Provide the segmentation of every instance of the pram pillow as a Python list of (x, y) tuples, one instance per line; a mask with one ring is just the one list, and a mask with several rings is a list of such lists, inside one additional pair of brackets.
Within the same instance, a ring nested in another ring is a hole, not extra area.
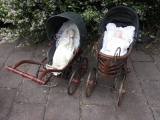
[[(108, 23), (106, 27), (106, 30), (104, 34), (103, 41), (102, 49), (99, 51), (107, 55), (109, 55), (114, 56), (116, 51), (121, 54), (119, 55), (122, 56), (126, 54), (127, 53), (127, 49), (128, 49), (133, 40), (133, 39), (135, 28), (134, 26), (120, 27), (115, 27), (117, 26), (113, 23)], [(117, 51), (118, 50), (120, 51)]]

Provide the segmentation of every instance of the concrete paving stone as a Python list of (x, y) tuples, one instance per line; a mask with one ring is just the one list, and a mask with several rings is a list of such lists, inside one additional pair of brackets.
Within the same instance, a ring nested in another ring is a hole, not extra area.
[(154, 120), (152, 115), (151, 112), (151, 111), (147, 105), (147, 103), (143, 94), (139, 93), (134, 93), (130, 94), (126, 94), (123, 98), (122, 103), (120, 107), (116, 106), (116, 114), (115, 112), (117, 120)]
[(37, 46), (37, 48), (35, 52), (34, 61), (36, 61), (41, 62), (46, 56), (47, 58), (47, 52), (49, 48), (48, 46), (47, 48), (47, 46), (43, 44), (44, 45), (41, 45)]
[(127, 93), (141, 92), (141, 87), (140, 87), (138, 79), (134, 71), (133, 72), (133, 68), (131, 72), (132, 73), (127, 73), (126, 80), (124, 86), (127, 91)]
[(36, 45), (24, 45), (21, 43), (19, 43), (19, 44), (15, 46), (15, 52), (18, 51), (30, 52), (34, 52), (36, 48)]
[(0, 44), (0, 49), (1, 53), (0, 51), (0, 57), (5, 58), (6, 58), (13, 52), (14, 48), (14, 47), (15, 46), (11, 45)]
[(132, 54), (131, 52), (130, 59), (133, 61), (152, 61), (152, 57), (151, 56), (147, 54), (142, 51), (138, 51), (134, 49), (133, 48)]
[(152, 55), (153, 59), (154, 59), (155, 63), (158, 67), (160, 71), (160, 55)]
[(160, 73), (155, 64), (156, 63), (150, 62), (134, 62), (133, 65), (137, 75), (138, 75), (138, 78), (142, 80), (159, 80), (160, 78)]
[(79, 94), (75, 94), (71, 96), (70, 96), (65, 92), (57, 92), (51, 91), (48, 97), (48, 101), (45, 114), (44, 120), (54, 120), (52, 119), (57, 120), (79, 120), (80, 118), (79, 112), (80, 108), (80, 104), (79, 103), (80, 101)]
[[(112, 97), (114, 93), (112, 93), (110, 89), (99, 85), (95, 85), (93, 90), (91, 94), (91, 96), (87, 97), (85, 96), (85, 92), (86, 88), (85, 85), (86, 87), (85, 81), (82, 86), (82, 103), (85, 105), (102, 105), (111, 106), (113, 105), (113, 101)], [(103, 82), (99, 82), (99, 84), (104, 85), (108, 85), (107, 83)]]
[(22, 83), (23, 77), (21, 77), (21, 76), (11, 72), (4, 68), (0, 71), (0, 87), (7, 88), (5, 87), (10, 88), (18, 88)]
[(14, 99), (16, 95), (16, 89), (4, 89), (0, 88), (0, 120), (5, 120), (7, 116), (11, 109)]
[(0, 57), (0, 70), (3, 68), (7, 59), (8, 58)]
[[(31, 60), (33, 56), (33, 53), (31, 52), (16, 52), (12, 54), (8, 59), (6, 63), (6, 65), (11, 66), (15, 65), (16, 63), (22, 60)], [(28, 64), (24, 64), (19, 67), (23, 66), (22, 67), (23, 69), (25, 65), (27, 68)]]
[(29, 103), (46, 103), (48, 92), (48, 88), (45, 87), (40, 85), (40, 84), (37, 83), (28, 79), (24, 79), (24, 81), (22, 85), (23, 86), (20, 86), (18, 93), (18, 95), (16, 99), (16, 101), (20, 102)]
[[(55, 87), (50, 88), (54, 91), (61, 92), (59, 91), (63, 92), (67, 92), (68, 87), (69, 83), (69, 80), (67, 79), (60, 79), (56, 77), (52, 77), (54, 78), (50, 80), (51, 81), (46, 84), (51, 85), (56, 85), (57, 83), (57, 86)], [(79, 90), (79, 86), (78, 85), (78, 89), (77, 92)]]
[(142, 84), (146, 97), (149, 103), (149, 104), (154, 105), (160, 105), (160, 95), (159, 97), (160, 91), (160, 81), (143, 81)]
[(45, 105), (43, 104), (32, 104), (18, 103), (14, 103), (13, 107), (8, 117), (8, 120), (43, 120), (44, 113), (45, 109)]
[(152, 111), (153, 109), (153, 115), (154, 113), (155, 120), (160, 120), (160, 107), (151, 107)]
[(114, 107), (112, 105), (111, 107), (105, 106), (91, 106), (85, 105), (83, 106), (82, 107), (82, 115), (81, 120), (116, 120), (116, 116)]

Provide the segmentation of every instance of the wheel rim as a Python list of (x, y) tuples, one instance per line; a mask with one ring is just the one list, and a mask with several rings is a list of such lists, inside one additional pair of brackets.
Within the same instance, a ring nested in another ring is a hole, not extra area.
[(72, 71), (72, 66), (70, 66), (67, 70), (63, 72), (62, 76), (64, 77), (62, 78), (69, 79), (70, 78), (72, 74), (71, 75)]
[[(40, 64), (39, 66), (38, 64), (38, 69), (36, 73), (36, 77), (38, 78), (40, 73), (44, 71), (46, 69), (44, 65)], [(46, 60), (42, 62), (44, 63), (44, 64), (48, 61)], [(50, 61), (47, 63), (50, 64), (52, 62)]]
[(78, 74), (78, 68), (72, 75), (70, 79), (68, 89), (68, 93), (69, 95), (73, 95), (75, 91), (76, 91), (80, 81), (80, 78)]
[(96, 82), (96, 70), (94, 67), (91, 72), (89, 74), (87, 79), (86, 88), (86, 95), (88, 98), (91, 94), (93, 90), (95, 82)]
[(123, 94), (124, 83), (126, 78), (126, 76), (124, 76), (122, 82), (121, 81), (120, 87), (118, 91), (118, 106), (120, 106), (122, 101), (123, 96), (124, 92)]

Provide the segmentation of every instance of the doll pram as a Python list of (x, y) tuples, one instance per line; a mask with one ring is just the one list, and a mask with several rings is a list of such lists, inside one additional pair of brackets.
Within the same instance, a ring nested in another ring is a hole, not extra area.
[[(88, 60), (86, 57), (82, 57), (81, 54), (83, 53), (83, 49), (82, 51), (81, 47), (83, 43), (86, 39), (87, 33), (86, 27), (84, 21), (79, 14), (72, 12), (65, 12), (51, 17), (47, 20), (46, 25), (46, 31), (48, 39), (52, 42), (49, 43), (49, 48), (47, 53), (47, 57), (45, 58), (40, 62), (33, 61), (29, 60), (23, 60), (16, 63), (13, 67), (9, 66), (5, 66), (8, 70), (13, 72), (22, 76), (38, 83), (42, 85), (46, 85), (49, 80), (53, 77), (56, 77), (64, 79), (69, 79), (70, 77), (68, 88), (68, 94), (71, 95), (75, 92), (77, 88), (81, 78), (84, 74), (88, 66)], [(77, 27), (78, 32), (79, 30), (79, 44), (78, 44), (76, 49), (74, 52), (73, 56), (70, 60), (66, 67), (65, 67), (62, 69), (46, 69), (46, 64), (52, 64), (52, 59), (56, 49), (56, 41), (57, 39), (55, 37), (57, 33), (64, 23), (69, 20), (72, 21)], [(38, 65), (38, 69), (35, 76), (29, 74), (19, 70), (18, 69), (19, 66), (26, 63)], [(55, 72), (59, 72), (60, 74), (56, 76), (53, 73)], [(73, 72), (73, 63), (74, 65), (75, 70)]]
[[(105, 78), (109, 78), (106, 80), (109, 80), (109, 85), (105, 85), (105, 87), (111, 88), (112, 91), (116, 91), (117, 94), (118, 92), (118, 106), (120, 106), (122, 99), (123, 94), (126, 93), (125, 88), (124, 90), (124, 85), (126, 78), (126, 73), (130, 72), (132, 71), (128, 68), (127, 67), (127, 60), (130, 55), (133, 48), (134, 43), (138, 40), (139, 26), (139, 21), (137, 16), (135, 12), (131, 9), (127, 7), (122, 6), (118, 6), (109, 10), (104, 17), (100, 25), (99, 34), (100, 32), (101, 36), (97, 42), (94, 45), (93, 49), (95, 53), (97, 60), (97, 67), (94, 67), (90, 72), (87, 79), (86, 85), (86, 89), (85, 93), (88, 98), (90, 96), (95, 85), (99, 83), (98, 82), (97, 80), (99, 75)], [(114, 56), (107, 55), (100, 52), (101, 47), (102, 49), (103, 34), (106, 29), (106, 25), (109, 23), (113, 23), (117, 25), (116, 26), (120, 27), (133, 26), (135, 27), (135, 33), (133, 38), (133, 42), (131, 43), (129, 48), (127, 54), (120, 56), (120, 49), (118, 48), (115, 52)]]

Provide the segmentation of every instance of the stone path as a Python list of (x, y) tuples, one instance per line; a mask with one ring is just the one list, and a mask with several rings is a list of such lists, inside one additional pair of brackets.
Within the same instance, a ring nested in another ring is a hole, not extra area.
[[(127, 90), (127, 94), (125, 94), (121, 107), (117, 107), (117, 94), (113, 93), (107, 88), (97, 85), (94, 90), (92, 94), (89, 98), (85, 97), (85, 89), (86, 79), (89, 72), (96, 63), (95, 59), (91, 57), (91, 53), (88, 49), (84, 50), (84, 55), (88, 56), (89, 63), (89, 67), (87, 73), (83, 76), (82, 81), (77, 91), (74, 95), (70, 96), (67, 93), (68, 80), (60, 80), (57, 78), (55, 78), (54, 82), (59, 83), (57, 87), (52, 88), (48, 88), (40, 85), (36, 83), (11, 72), (8, 72), (5, 68), (6, 65), (13, 65), (17, 62), (21, 60), (28, 59), (30, 60), (41, 61), (46, 55), (48, 47), (47, 46), (47, 42), (33, 46), (23, 47), (14, 47), (19, 45), (19, 42), (12, 43), (1, 43), (0, 46), (0, 120), (160, 120), (160, 55), (148, 55), (141, 51), (133, 50), (131, 55), (128, 60), (128, 66), (132, 69), (131, 73), (127, 74), (127, 79), (125, 83), (125, 87)], [(19, 69), (34, 75), (38, 66), (25, 64)], [(101, 77), (97, 79), (103, 83), (104, 85), (104, 81), (101, 81)]]

